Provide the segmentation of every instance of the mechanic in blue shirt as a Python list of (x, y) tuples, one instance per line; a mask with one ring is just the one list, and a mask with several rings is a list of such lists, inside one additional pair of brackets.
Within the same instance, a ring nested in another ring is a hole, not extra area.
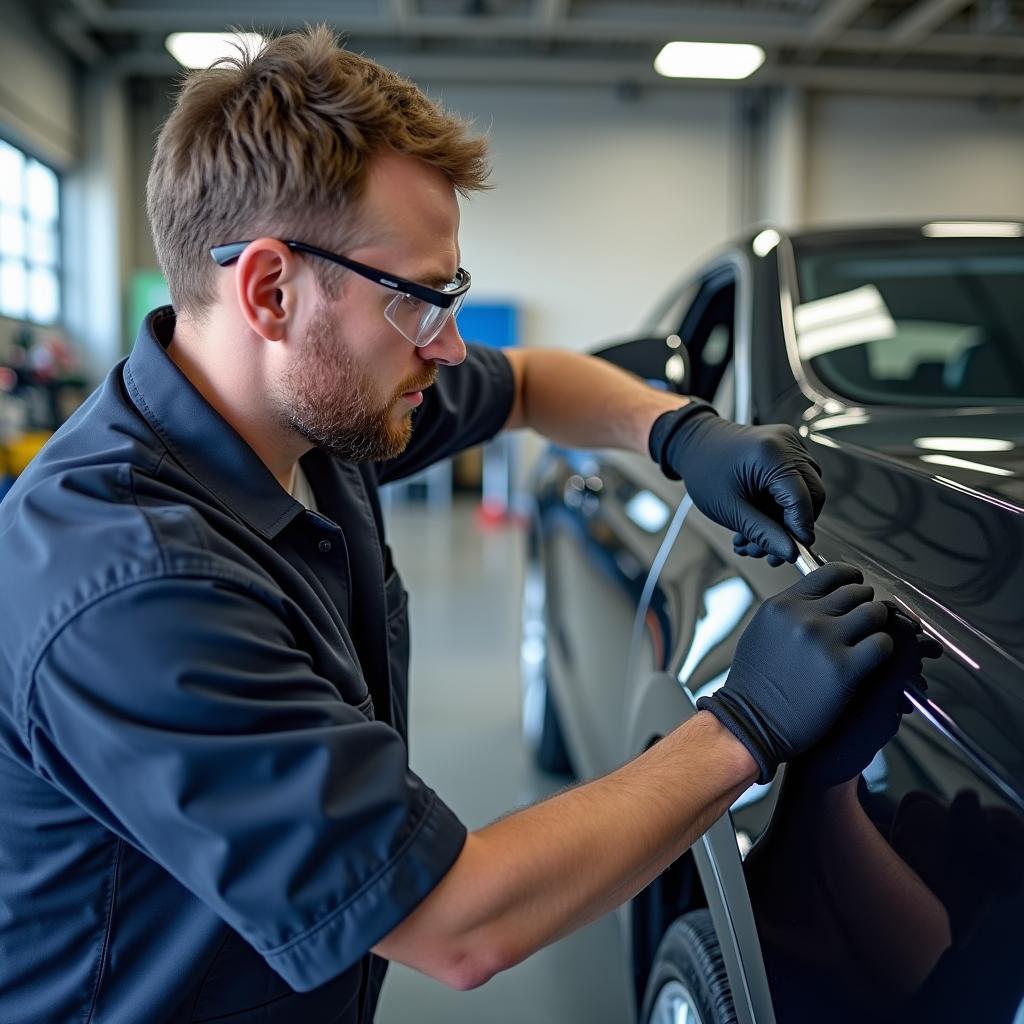
[(452, 318), (471, 282), (460, 266), (457, 195), (484, 186), (485, 142), (399, 77), (339, 47), (325, 28), (275, 38), (262, 51), (190, 76), (159, 138), (147, 193), (154, 240), (175, 304), (147, 316), (132, 352), (53, 438), (0, 507), (0, 1022), (143, 1024), (184, 1021), (351, 1022), (372, 1020), (386, 959), (398, 959), (459, 988), (471, 987), (630, 897), (687, 848), (745, 787), (821, 737), (891, 646), (878, 605), (850, 567), (826, 567), (763, 607), (744, 635), (729, 682), (692, 719), (623, 769), (472, 833), (409, 768), (405, 743), (408, 642), (405, 593), (385, 542), (377, 488), (510, 427), (530, 426), (566, 445), (614, 445), (652, 454), (750, 554), (794, 559), (793, 543), (773, 516), (808, 541), (824, 495), (816, 469), (791, 429), (729, 425), (700, 403), (653, 390), (600, 360), (558, 351), (495, 352), (463, 345)]

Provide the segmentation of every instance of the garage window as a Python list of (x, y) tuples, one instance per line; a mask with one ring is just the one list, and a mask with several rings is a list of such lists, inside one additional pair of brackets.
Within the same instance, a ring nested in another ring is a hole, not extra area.
[(46, 325), (57, 323), (61, 314), (60, 256), (60, 198), (59, 179), (54, 170), (7, 142), (0, 140), (0, 316)]

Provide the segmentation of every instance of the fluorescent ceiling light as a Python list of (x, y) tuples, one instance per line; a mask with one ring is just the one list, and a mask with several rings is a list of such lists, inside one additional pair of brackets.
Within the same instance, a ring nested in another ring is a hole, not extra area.
[(656, 71), (664, 77), (737, 80), (747, 78), (762, 65), (765, 59), (764, 49), (750, 44), (699, 43), (676, 41), (666, 44), (655, 59), (654, 66)]
[(1011, 451), (1016, 446), (1012, 440), (1003, 439), (957, 436), (959, 437), (924, 437), (916, 438), (913, 443), (916, 447), (927, 450), (942, 451), (981, 452)]
[(951, 456), (937, 454), (921, 455), (920, 460), (926, 463), (966, 469), (1004, 477), (1013, 476), (1015, 471), (999, 467), (991, 466)]
[(1024, 237), (1024, 224), (1017, 222), (977, 222), (963, 221), (961, 222), (935, 222), (925, 225), (922, 229), (923, 234), (928, 237)]
[(187, 68), (207, 68), (222, 58), (239, 56), (239, 48), (248, 53), (258, 52), (266, 40), (260, 33), (222, 33), (180, 32), (170, 34), (165, 41), (166, 48), (178, 62)]

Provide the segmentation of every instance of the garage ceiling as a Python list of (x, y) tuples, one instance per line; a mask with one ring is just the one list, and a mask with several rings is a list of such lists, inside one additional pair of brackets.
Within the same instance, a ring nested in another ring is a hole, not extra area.
[(219, 30), (227, 26), (270, 29), (291, 28), (323, 20), (348, 37), (348, 45), (413, 77), (430, 82), (605, 85), (625, 90), (703, 87), (661, 79), (651, 65), (662, 44), (672, 39), (757, 43), (767, 51), (767, 62), (753, 77), (730, 88), (788, 85), (852, 91), (1014, 98), (1024, 97), (1024, 0), (640, 0), (343, 0), (294, 0), (287, 10), (266, 0), (142, 0), (53, 0), (39, 10), (46, 29), (86, 65), (113, 67), (128, 75), (174, 75), (177, 67), (162, 46), (170, 31)]

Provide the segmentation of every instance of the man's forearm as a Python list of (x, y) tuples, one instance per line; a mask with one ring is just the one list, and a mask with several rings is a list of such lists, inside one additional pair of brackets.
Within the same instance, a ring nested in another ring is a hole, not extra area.
[(524, 349), (506, 351), (516, 376), (517, 396), (508, 427), (530, 427), (555, 442), (570, 447), (618, 447), (646, 454), (651, 427), (659, 415), (686, 403), (684, 397), (653, 388), (605, 360), (566, 351), (549, 349)]
[(756, 766), (742, 745), (710, 715), (701, 712), (640, 757), (611, 774), (513, 814), (471, 834), (455, 865), (420, 906), (374, 949), (378, 954), (404, 963), (459, 988), (471, 988), (634, 896), (690, 846), (755, 778)]

